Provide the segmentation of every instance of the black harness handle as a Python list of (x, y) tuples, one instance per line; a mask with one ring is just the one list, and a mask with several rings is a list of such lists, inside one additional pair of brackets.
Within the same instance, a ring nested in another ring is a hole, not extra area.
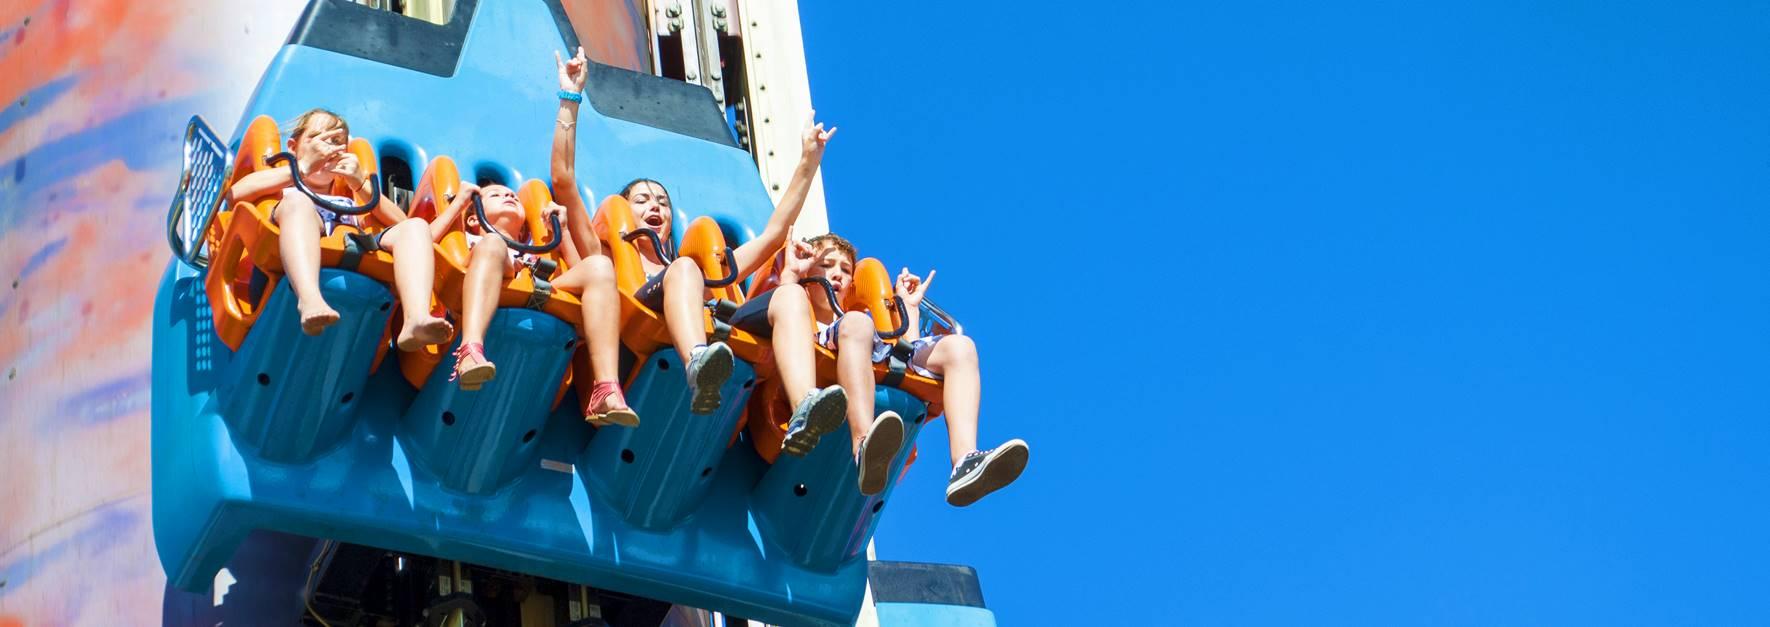
[(893, 331), (884, 333), (880, 333), (880, 337), (887, 340), (900, 338), (907, 333), (909, 326), (909, 321), (906, 309), (901, 299), (893, 298), (892, 300), (898, 319), (898, 327)]
[(828, 280), (822, 277), (807, 277), (799, 280), (798, 283), (802, 286), (814, 283), (819, 284), (823, 287), (831, 307), (832, 311), (839, 313), (844, 312), (840, 306), (839, 299), (835, 288)]
[(379, 176), (369, 176), (371, 191), (370, 198), (361, 205), (343, 205), (327, 200), (309, 188), (304, 181), (295, 157), (291, 152), (283, 151), (266, 158), (266, 164), (275, 165), (280, 162), (286, 162), (291, 174), (294, 187), (306, 195), (318, 206), (338, 214), (347, 215), (361, 215), (369, 213), (379, 204), (382, 192)]
[(551, 231), (554, 235), (552, 241), (542, 245), (527, 244), (513, 239), (504, 234), (491, 224), (486, 215), (480, 193), (476, 191), (472, 197), (476, 214), (481, 225), (485, 229), (500, 236), (506, 243), (509, 248), (525, 253), (539, 255), (550, 253), (558, 247), (562, 241), (562, 233), (560, 226), (558, 213), (549, 215)]
[(646, 227), (640, 227), (628, 232), (622, 236), (623, 241), (631, 243), (642, 237), (649, 238), (657, 257), (666, 265), (675, 260), (672, 255), (667, 254), (660, 235), (656, 230)]
[(739, 277), (733, 265), (733, 250), (729, 247), (725, 247), (723, 260), (722, 264), (724, 268), (725, 277), (721, 279), (704, 279), (704, 284), (706, 288), (721, 288), (731, 285), (737, 281)]

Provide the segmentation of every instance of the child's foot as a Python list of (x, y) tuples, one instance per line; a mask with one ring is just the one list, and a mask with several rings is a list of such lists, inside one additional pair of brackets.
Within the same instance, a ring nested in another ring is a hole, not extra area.
[(427, 316), (416, 321), (408, 320), (403, 324), (396, 342), (398, 350), (407, 352), (416, 351), (427, 345), (440, 344), (447, 341), (452, 333), (453, 327), (444, 319), (432, 316)]
[(965, 456), (954, 470), (950, 478), (946, 493), (947, 502), (953, 506), (964, 507), (1013, 482), (1023, 471), (1029, 460), (1029, 448), (1023, 440), (1013, 439), (992, 450), (975, 451)]
[(857, 457), (859, 490), (862, 494), (870, 496), (881, 493), (889, 482), (890, 465), (904, 444), (905, 426), (900, 416), (892, 411), (886, 411), (878, 417), (860, 443)]
[(782, 446), (783, 453), (802, 457), (815, 447), (822, 435), (830, 432), (842, 424), (847, 402), (844, 390), (839, 386), (831, 386), (812, 391), (797, 405), (788, 426)]
[(600, 381), (593, 384), (593, 389), (585, 411), (585, 420), (594, 426), (600, 427), (610, 425), (617, 425), (627, 427), (637, 427), (640, 423), (638, 415), (626, 404), (618, 383), (611, 381)]
[(729, 347), (722, 342), (715, 342), (710, 345), (695, 348), (691, 353), (691, 357), (687, 366), (687, 375), (691, 393), (690, 412), (698, 414), (708, 414), (718, 409), (722, 402), (721, 388), (729, 378), (734, 368), (734, 356)]
[(463, 344), (454, 351), (456, 361), (454, 373), (451, 377), (451, 381), (457, 381), (463, 391), (477, 391), (495, 376), (496, 368), (494, 364), (485, 358), (482, 344), (478, 343)]
[(303, 332), (310, 336), (317, 336), (327, 328), (339, 320), (340, 314), (324, 302), (312, 306), (298, 305), (298, 311), (300, 318), (300, 325)]

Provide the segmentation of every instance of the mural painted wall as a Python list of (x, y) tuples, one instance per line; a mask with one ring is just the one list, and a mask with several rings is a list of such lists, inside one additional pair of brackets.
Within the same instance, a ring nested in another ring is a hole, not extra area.
[(165, 212), (179, 174), (182, 127), (191, 114), (202, 114), (222, 129), (231, 129), (257, 79), (302, 7), (299, 3), (173, 2), (20, 0), (0, 3), (0, 219), (0, 417), (0, 456), (8, 473), (0, 487), (0, 626), (157, 624), (165, 586), (152, 541), (149, 489), (149, 331), (155, 284), (169, 256), (164, 237)]
[[(303, 1), (10, 0), (0, 3), (0, 228), (0, 466), (0, 627), (60, 625), (158, 625), (166, 592), (151, 533), (149, 456), (150, 328), (155, 286), (168, 260), (164, 218), (180, 172), (182, 132), (190, 115), (203, 115), (223, 137), (231, 137), (245, 102), (304, 5)], [(630, 0), (567, 2), (574, 24), (604, 62), (636, 68), (651, 64), (644, 38), (628, 30), (642, 18)], [(612, 24), (614, 35), (585, 32), (596, 23)]]

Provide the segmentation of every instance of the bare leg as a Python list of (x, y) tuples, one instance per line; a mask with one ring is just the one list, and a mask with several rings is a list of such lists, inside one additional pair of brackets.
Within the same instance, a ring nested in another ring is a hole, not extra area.
[(796, 284), (778, 287), (771, 298), (769, 315), (773, 328), (772, 334), (777, 368), (788, 402), (794, 409), (783, 439), (782, 453), (796, 456), (804, 456), (817, 446), (823, 435), (832, 432), (841, 425), (847, 406), (849, 393), (843, 386), (815, 387), (815, 335), (810, 301), (805, 290)]
[(634, 427), (639, 426), (639, 417), (627, 404), (621, 392), (618, 379), (620, 302), (612, 260), (599, 255), (587, 258), (553, 281), (556, 288), (577, 295), (581, 301), (582, 319), (579, 330), (585, 341), (591, 360), (591, 392), (585, 402), (584, 419), (595, 426), (614, 425)]
[(319, 287), (320, 239), (323, 226), (311, 200), (299, 191), (289, 187), (274, 210), (275, 220), (280, 228), (279, 249), (285, 277), (297, 298), (301, 329), (308, 335), (317, 335), (339, 319), (339, 314), (325, 302)]
[(815, 337), (811, 309), (806, 291), (800, 285), (784, 285), (775, 289), (769, 303), (768, 317), (772, 328), (772, 344), (777, 371), (789, 404), (797, 403), (812, 391), (815, 384)]
[(394, 258), (394, 278), (404, 318), (396, 344), (401, 351), (413, 351), (430, 344), (438, 344), (446, 341), (452, 329), (447, 320), (431, 315), (430, 300), (434, 279), (434, 256), (427, 222), (420, 218), (410, 218), (388, 229), (381, 237), (381, 246), (389, 250)]
[(977, 450), (978, 415), (980, 406), (981, 386), (977, 353), (974, 342), (967, 336), (953, 335), (940, 340), (932, 350), (927, 366), (929, 370), (943, 377), (943, 401), (949, 436), (949, 452), (953, 465), (957, 466), (965, 455)]
[(707, 339), (703, 312), (705, 287), (703, 274), (697, 264), (685, 257), (674, 260), (666, 270), (663, 281), (665, 322), (676, 349), (685, 363), (691, 360), (693, 348), (706, 343)]
[(497, 307), (497, 302), (506, 274), (506, 267), (509, 262), (506, 245), (499, 237), (487, 237), (482, 239), (471, 248), (468, 267), (464, 277), (461, 318), (462, 319), (462, 344), (483, 343), (485, 334)]
[(837, 369), (838, 381), (844, 389), (848, 397), (847, 416), (854, 451), (858, 452), (860, 440), (866, 435), (875, 419), (874, 411), (875, 391), (871, 360), (874, 338), (874, 326), (872, 318), (868, 315), (857, 311), (844, 314), (840, 320), (837, 338)]
[(587, 258), (554, 281), (555, 287), (578, 296), (582, 304), (582, 335), (586, 341), (591, 360), (592, 375), (595, 381), (618, 381), (620, 301), (616, 286), (614, 268), (609, 258), (598, 255)]

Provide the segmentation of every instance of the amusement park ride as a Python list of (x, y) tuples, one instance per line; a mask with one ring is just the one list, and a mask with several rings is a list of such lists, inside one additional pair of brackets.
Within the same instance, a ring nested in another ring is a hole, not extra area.
[[(448, 381), (450, 343), (411, 352), (388, 350), (397, 323), (390, 256), (375, 245), (373, 228), (341, 228), (322, 239), (321, 289), (342, 320), (320, 336), (304, 335), (279, 263), (273, 197), (224, 204), (229, 183), (249, 173), (284, 166), (281, 121), (321, 105), (350, 120), (351, 144), (372, 185), (414, 216), (432, 212), (469, 182), (519, 188), (536, 233), (560, 233), (540, 218), (547, 201), (545, 126), (557, 103), (546, 59), (584, 44), (560, 0), (312, 0), (269, 66), (233, 132), (193, 117), (184, 138), (184, 170), (167, 224), (173, 258), (159, 286), (153, 324), (152, 405), (153, 534), (169, 585), (217, 601), (166, 614), (166, 624), (467, 625), (553, 626), (766, 623), (784, 625), (994, 625), (971, 568), (871, 561), (868, 544), (893, 492), (862, 496), (846, 437), (829, 437), (804, 457), (774, 456), (767, 426), (785, 414), (763, 343), (725, 324), (731, 308), (749, 295), (747, 283), (730, 283), (724, 257), (768, 218), (796, 152), (797, 127), (810, 105), (792, 3), (654, 0), (625, 35), (653, 44), (649, 73), (592, 63), (578, 130), (578, 178), (604, 195), (641, 176), (665, 179), (678, 203), (679, 242), (609, 237), (623, 292), (623, 384), (643, 425), (591, 427), (577, 410), (590, 379), (583, 345), (572, 327), (578, 300), (550, 286), (556, 262), (521, 271), (505, 286), (485, 343), (500, 357), (498, 379), (469, 392)], [(691, 414), (687, 384), (657, 315), (631, 296), (637, 247), (656, 244), (666, 254), (693, 258), (709, 278), (708, 330), (732, 344), (740, 358), (714, 414)], [(940, 381), (915, 376), (894, 360), (879, 366), (877, 404), (903, 416), (910, 440), (938, 411)], [(869, 311), (886, 338), (904, 323), (882, 263), (865, 259), (856, 270), (857, 310)], [(435, 302), (458, 301), (466, 259), (439, 245)], [(614, 235), (638, 235), (619, 196), (598, 206)], [(924, 301), (923, 335), (957, 331), (951, 317)], [(814, 199), (800, 232), (821, 232), (821, 201)], [(896, 477), (915, 455), (907, 446), (891, 467)], [(370, 206), (335, 206), (339, 213), (365, 213)], [(548, 256), (546, 236), (532, 250)]]

